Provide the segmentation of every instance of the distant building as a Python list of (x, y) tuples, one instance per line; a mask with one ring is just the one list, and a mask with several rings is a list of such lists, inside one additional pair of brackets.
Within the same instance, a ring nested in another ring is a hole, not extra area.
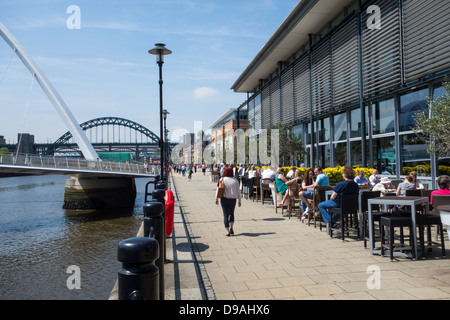
[(247, 129), (247, 111), (244, 109), (240, 110), (236, 109), (230, 109), (224, 114), (210, 126), (211, 134), (211, 140), (212, 150), (211, 150), (214, 154), (217, 162), (226, 162), (227, 156), (227, 152), (230, 152), (231, 150), (235, 150), (236, 145), (236, 141), (234, 139), (236, 129), (241, 129), (245, 132)]
[(34, 135), (32, 135), (28, 133), (19, 133), (18, 135), (17, 152), (23, 154), (34, 154)]
[(182, 136), (182, 143), (185, 145), (194, 145), (195, 141), (195, 134), (193, 133), (187, 133)]
[(0, 135), (0, 145), (6, 145), (6, 140), (3, 138), (5, 137)]

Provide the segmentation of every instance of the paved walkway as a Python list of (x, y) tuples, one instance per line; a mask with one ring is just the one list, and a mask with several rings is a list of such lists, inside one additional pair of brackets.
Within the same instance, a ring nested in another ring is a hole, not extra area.
[[(429, 257), (424, 260), (413, 261), (406, 259), (390, 262), (389, 257), (371, 256), (360, 240), (347, 237), (345, 241), (327, 236), (326, 232), (304, 224), (297, 218), (285, 218), (275, 212), (273, 205), (254, 202), (243, 198), (241, 208), (236, 207), (235, 235), (227, 238), (223, 223), (221, 207), (214, 204), (215, 184), (211, 183), (208, 175), (204, 176), (200, 173), (193, 174), (192, 181), (174, 172), (173, 181), (178, 199), (175, 212), (175, 235), (167, 241), (172, 245), (175, 262), (165, 269), (179, 275), (174, 278), (185, 283), (166, 283), (168, 300), (191, 299), (195, 300), (216, 299), (222, 300), (273, 299), (329, 299), (333, 300), (370, 299), (450, 299), (450, 253), (447, 249), (447, 258)], [(379, 282), (369, 281), (374, 278), (373, 268), (379, 268)], [(446, 246), (450, 250), (450, 243), (446, 240)]]

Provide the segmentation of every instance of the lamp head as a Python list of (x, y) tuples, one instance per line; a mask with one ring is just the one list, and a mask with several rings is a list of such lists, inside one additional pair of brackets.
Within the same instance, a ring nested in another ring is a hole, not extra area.
[(164, 58), (163, 57), (164, 55), (168, 55), (172, 53), (172, 51), (166, 48), (164, 43), (157, 43), (154, 48), (148, 51), (151, 54), (156, 55), (156, 57), (157, 63), (162, 62), (164, 62)]

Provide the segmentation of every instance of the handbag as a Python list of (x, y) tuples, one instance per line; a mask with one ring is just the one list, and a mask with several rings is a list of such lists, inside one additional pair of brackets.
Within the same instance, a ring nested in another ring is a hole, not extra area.
[(225, 189), (224, 181), (221, 179), (220, 178), (217, 192), (217, 198), (222, 198), (224, 193)]

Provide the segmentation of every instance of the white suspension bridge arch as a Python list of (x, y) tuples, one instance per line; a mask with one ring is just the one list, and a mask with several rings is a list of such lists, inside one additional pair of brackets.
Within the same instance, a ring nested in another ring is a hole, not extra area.
[(74, 140), (78, 145), (84, 156), (88, 160), (95, 160), (99, 157), (88, 139), (85, 133), (81, 128), (68, 107), (60, 95), (42, 71), (30, 56), (19, 42), (0, 21), (0, 35), (19, 57), (23, 63), (35, 78), (49, 99), (72, 134)]

